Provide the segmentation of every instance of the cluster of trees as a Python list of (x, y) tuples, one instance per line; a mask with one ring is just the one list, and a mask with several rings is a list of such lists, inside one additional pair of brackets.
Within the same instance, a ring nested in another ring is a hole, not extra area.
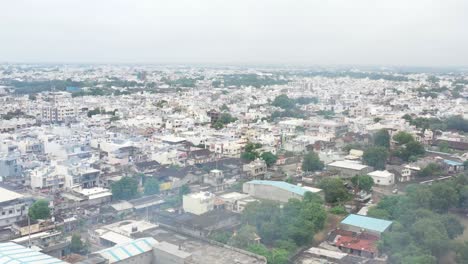
[(100, 88), (93, 88), (85, 91), (83, 90), (77, 92), (73, 92), (72, 95), (72, 97), (92, 96), (101, 96), (110, 95), (111, 93), (110, 91), (104, 90)]
[(318, 186), (323, 190), (325, 198), (326, 203), (336, 204), (340, 204), (348, 200), (352, 197), (345, 186), (345, 182), (340, 178), (326, 178), (322, 180), (321, 180)]
[(120, 180), (115, 182), (111, 185), (111, 189), (113, 197), (116, 200), (129, 200), (133, 198), (135, 198), (139, 195), (138, 190), (138, 180), (137, 180), (132, 177), (125, 176), (120, 179)]
[(224, 87), (233, 86), (239, 87), (244, 86), (252, 86), (258, 88), (265, 86), (287, 84), (288, 81), (272, 76), (262, 76), (255, 74), (230, 74), (224, 75), (222, 77), (224, 81)]
[(100, 114), (107, 115), (105, 114), (115, 116), (117, 111), (116, 109), (112, 111), (106, 111), (102, 109), (98, 108), (94, 108), (96, 109), (90, 110), (88, 111), (87, 114), (88, 117), (93, 117), (91, 116)]
[(227, 113), (222, 113), (218, 119), (213, 125), (213, 128), (217, 129), (221, 129), (226, 125), (233, 122), (237, 121), (237, 118), (233, 117), (232, 116), (231, 114)]
[(314, 103), (318, 103), (318, 99), (315, 97), (300, 97), (296, 99), (290, 98), (285, 94), (281, 94), (274, 99), (272, 103), (273, 106), (279, 107), (285, 110), (289, 110), (294, 109), (299, 105), (304, 105)]
[(316, 114), (322, 116), (326, 119), (330, 119), (334, 117), (335, 116), (335, 112), (331, 110), (320, 110), (316, 112)]
[(33, 94), (47, 91), (51, 91), (53, 88), (59, 91), (65, 91), (67, 87), (83, 87), (92, 86), (92, 83), (89, 82), (73, 81), (70, 79), (65, 80), (57, 80), (35, 81), (24, 81), (12, 80), (4, 82), (7, 86), (11, 86), (15, 88), (15, 94)]
[[(140, 194), (138, 191), (138, 180), (132, 177), (123, 177), (123, 178), (111, 185), (111, 189), (113, 194), (113, 197), (117, 199), (126, 200), (138, 197)], [(143, 195), (152, 195), (160, 193), (160, 182), (154, 177), (149, 177), (142, 175), (143, 187)]]
[(421, 177), (429, 177), (434, 176), (440, 173), (441, 173), (442, 170), (438, 164), (434, 163), (429, 163), (428, 165), (421, 170), (419, 171), (418, 176)]
[(263, 146), (259, 143), (248, 143), (245, 148), (244, 152), (242, 154), (241, 152), (241, 157), (244, 161), (249, 162), (259, 158), (263, 159), (268, 167), (269, 167), (275, 164), (277, 160), (277, 156), (275, 155), (271, 152), (264, 152), (260, 154), (257, 150)]
[(443, 130), (441, 131), (453, 130), (465, 132), (468, 132), (468, 120), (463, 118), (462, 116), (452, 116), (444, 119), (419, 117), (413, 118), (410, 114), (405, 114), (402, 118), (409, 122), (412, 125), (424, 130), (426, 129), (435, 130)]
[(396, 75), (392, 73), (365, 72), (341, 71), (305, 71), (301, 72), (295, 73), (293, 74), (299, 76), (311, 77), (320, 76), (332, 78), (347, 77), (357, 79), (365, 79), (377, 80), (400, 81), (409, 81), (408, 77), (403, 75)]
[[(323, 190), (325, 196), (325, 200), (327, 203), (339, 205), (347, 201), (352, 198), (352, 194), (348, 190), (346, 187), (346, 183), (343, 179), (339, 178), (326, 178), (321, 180), (318, 186)], [(352, 186), (352, 187), (358, 191), (363, 191), (370, 192), (374, 184), (372, 177), (365, 175), (355, 175), (349, 182)]]
[(172, 87), (195, 87), (198, 80), (202, 80), (203, 78), (204, 77), (193, 78), (189, 78), (183, 77), (185, 78), (180, 78), (175, 80), (171, 80), (166, 78), (162, 78), (161, 81), (164, 82)]
[(147, 195), (152, 195), (159, 194), (160, 192), (160, 183), (156, 178), (152, 177), (144, 177), (144, 184), (143, 182), (144, 194)]
[(400, 158), (405, 161), (414, 161), (418, 159), (416, 158), (425, 154), (425, 150), (423, 145), (415, 140), (412, 135), (403, 131), (399, 131), (393, 138), (397, 143), (398, 147), (393, 151), (392, 155)]
[[(299, 247), (311, 243), (315, 234), (323, 228), (327, 215), (323, 206), (323, 202), (319, 196), (308, 192), (304, 196), (303, 200), (291, 199), (287, 203), (282, 206), (278, 203), (270, 201), (262, 201), (249, 204), (245, 209), (242, 215), (242, 227), (235, 234), (224, 233), (213, 235), (212, 238), (224, 243), (247, 250), (266, 257), (269, 263), (280, 264), (288, 263), (288, 259), (295, 251)], [(261, 238), (261, 244), (257, 243), (257, 238)]]
[(21, 110), (19, 109), (14, 110), (16, 111), (8, 111), (6, 114), (0, 115), (1, 119), (6, 120), (10, 120), (14, 118), (19, 118), (23, 117), (28, 118), (35, 118), (32, 116), (28, 115)]
[(368, 165), (373, 167), (378, 170), (381, 170), (385, 169), (385, 165), (389, 155), (389, 152), (387, 148), (380, 146), (372, 146), (374, 147), (370, 147), (365, 150), (362, 158), (364, 162)]
[(281, 94), (275, 98), (271, 104), (282, 109), (282, 111), (276, 111), (271, 114), (271, 119), (282, 117), (286, 117), (303, 118), (305, 117), (304, 113), (296, 106), (303, 105), (313, 103), (317, 103), (318, 99), (314, 97), (300, 97), (296, 99), (290, 98), (285, 94)]
[(373, 146), (368, 146), (364, 147), (363, 162), (368, 165), (372, 166), (376, 169), (384, 170), (386, 162), (389, 156), (394, 156), (406, 161), (414, 161), (420, 156), (424, 155), (425, 151), (424, 147), (421, 143), (417, 142), (411, 134), (402, 131), (396, 134), (393, 138), (397, 143), (396, 148), (392, 151), (390, 151), (390, 136), (387, 130), (383, 129), (374, 134)]
[(391, 220), (393, 221), (392, 231), (384, 235), (379, 249), (389, 255), (391, 263), (404, 263), (427, 264), (435, 263), (455, 250), (457, 254), (457, 263), (468, 263), (468, 244), (457, 243), (453, 239), (462, 234), (464, 229), (455, 215), (447, 212), (452, 208), (468, 209), (468, 173), (457, 177), (449, 182), (442, 182), (431, 185), (408, 185), (405, 196), (387, 196), (380, 201), (377, 206), (369, 209), (368, 216)]
[(177, 207), (181, 206), (183, 198), (183, 195), (190, 193), (190, 189), (188, 185), (184, 185), (180, 187), (178, 192), (177, 194), (166, 198), (165, 201), (165, 206), (170, 207)]

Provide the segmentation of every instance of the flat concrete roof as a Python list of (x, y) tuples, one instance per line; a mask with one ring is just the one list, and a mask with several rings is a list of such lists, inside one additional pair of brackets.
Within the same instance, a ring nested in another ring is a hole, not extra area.
[(17, 199), (25, 197), (21, 194), (8, 190), (4, 188), (0, 187), (0, 203), (11, 201)]

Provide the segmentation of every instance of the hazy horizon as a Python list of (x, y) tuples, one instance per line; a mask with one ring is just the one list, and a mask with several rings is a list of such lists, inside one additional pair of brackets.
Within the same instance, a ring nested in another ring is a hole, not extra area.
[(0, 35), (3, 39), (0, 48), (0, 62), (18, 63), (129, 64), (190, 64), (247, 65), (338, 66), (357, 65), (361, 66), (430, 67), (464, 67), (468, 65), (468, 37), (466, 33), (468, 1), (438, 0), (429, 2), (424, 0), (406, 1), (339, 0), (319, 1), (298, 0), (294, 1), (256, 0), (221, 1), (211, 0), (191, 1), (187, 0), (157, 1), (103, 0), (99, 1), (83, 0), (60, 1), (56, 0), (20, 0), (1, 3)]

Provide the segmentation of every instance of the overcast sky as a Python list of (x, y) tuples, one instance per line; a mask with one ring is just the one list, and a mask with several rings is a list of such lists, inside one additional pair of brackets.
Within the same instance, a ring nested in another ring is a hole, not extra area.
[(444, 66), (468, 65), (468, 1), (464, 0), (234, 0), (0, 0), (0, 62), (78, 62), (105, 63), (109, 62), (128, 63), (254, 63), (328, 65), (356, 64), (361, 65)]

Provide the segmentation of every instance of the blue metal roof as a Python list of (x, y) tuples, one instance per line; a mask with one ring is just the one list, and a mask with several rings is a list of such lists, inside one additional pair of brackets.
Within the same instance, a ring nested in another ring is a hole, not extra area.
[(255, 184), (259, 184), (272, 186), (283, 189), (284, 190), (295, 193), (302, 196), (307, 192), (310, 191), (306, 189), (296, 185), (291, 184), (286, 182), (280, 181), (257, 180), (256, 180), (253, 180), (248, 182), (248, 183)]
[(455, 161), (444, 159), (444, 161), (447, 165), (454, 166), (462, 166), (463, 164), (463, 163)]
[(34, 250), (30, 248), (25, 247), (12, 242), (7, 242), (5, 243), (0, 243), (0, 263), (17, 264), (65, 264), (67, 263), (58, 259), (45, 254)]
[(136, 256), (145, 252), (151, 251), (153, 246), (157, 244), (156, 240), (150, 237), (146, 237), (144, 238), (140, 238), (130, 242), (119, 244), (113, 247), (99, 251), (97, 252), (111, 263), (118, 262), (128, 258)]
[(365, 216), (359, 215), (351, 214), (345, 218), (341, 223), (358, 227), (362, 229), (370, 230), (374, 231), (383, 232), (393, 223), (390, 221), (384, 220)]

